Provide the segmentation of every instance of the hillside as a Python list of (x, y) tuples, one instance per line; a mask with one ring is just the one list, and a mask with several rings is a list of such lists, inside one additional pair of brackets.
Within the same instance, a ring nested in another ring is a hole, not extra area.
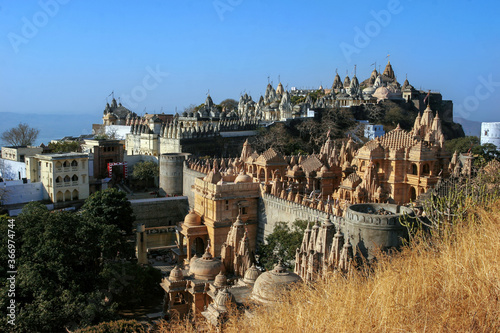
[[(497, 201), (493, 212), (478, 208), (473, 216), (444, 237), (434, 239), (430, 242), (417, 239), (399, 254), (392, 257), (382, 257), (370, 273), (359, 272), (347, 278), (334, 274), (325, 281), (320, 281), (312, 285), (299, 284), (273, 306), (253, 309), (253, 316), (232, 314), (223, 332), (454, 332), (498, 332), (500, 328), (500, 262), (497, 257), (500, 252), (500, 212)], [(188, 323), (166, 324), (159, 331), (167, 332), (196, 331)]]
[(454, 117), (454, 121), (462, 125), (464, 131), (466, 136), (475, 136), (480, 137), (481, 126), (481, 122), (477, 121), (474, 121), (458, 117)]
[(312, 286), (299, 285), (270, 311), (263, 308), (256, 310), (253, 318), (235, 317), (228, 326), (226, 332), (282, 331), (293, 332), (379, 332), (434, 332), (449, 331), (492, 332), (500, 330), (500, 264), (498, 257), (500, 250), (500, 211), (496, 207), (493, 214), (484, 210), (477, 210), (477, 219), (471, 219), (455, 230), (453, 235), (438, 241), (431, 246), (426, 242), (418, 242), (393, 258), (382, 258), (368, 279), (360, 273), (346, 279), (338, 275)]

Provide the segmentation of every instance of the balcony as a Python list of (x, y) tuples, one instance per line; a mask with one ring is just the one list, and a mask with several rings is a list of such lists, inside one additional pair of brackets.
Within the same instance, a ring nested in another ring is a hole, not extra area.
[(71, 182), (72, 186), (78, 186), (78, 181), (73, 181)]
[(55, 172), (58, 173), (63, 172), (63, 168), (61, 167), (59, 168), (55, 168)]

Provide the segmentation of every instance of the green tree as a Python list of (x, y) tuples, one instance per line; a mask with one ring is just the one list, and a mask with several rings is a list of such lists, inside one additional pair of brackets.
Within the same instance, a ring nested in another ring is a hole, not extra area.
[(259, 245), (258, 256), (259, 264), (268, 270), (272, 270), (274, 266), (281, 258), (290, 268), (293, 265), (295, 258), (296, 251), (300, 246), (303, 239), (304, 231), (308, 222), (301, 220), (296, 220), (291, 224), (283, 222), (278, 222), (275, 226), (272, 233), (265, 237), (265, 243)]
[(258, 151), (264, 151), (271, 148), (284, 155), (288, 155), (297, 150), (301, 149), (306, 150), (304, 143), (298, 137), (293, 135), (290, 129), (283, 123), (276, 123), (275, 125), (267, 128), (258, 128), (259, 134), (251, 140), (252, 147)]
[(456, 150), (459, 154), (462, 153), (466, 153), (474, 147), (478, 146), (480, 145), (480, 141), (478, 137), (474, 136), (465, 136), (467, 137), (463, 137), (445, 141), (445, 149), (449, 152), (453, 154)]
[(16, 127), (12, 128), (3, 132), (0, 137), (6, 144), (14, 146), (29, 146), (33, 144), (36, 140), (39, 134), (39, 130), (35, 128), (30, 127), (27, 123), (21, 123)]
[(307, 97), (303, 96), (293, 95), (295, 96), (291, 96), (291, 103), (294, 105), (304, 102), (306, 98)]
[(61, 153), (72, 152), (76, 152), (80, 151), (80, 145), (78, 142), (74, 141), (59, 141), (57, 142), (51, 142), (48, 144), (48, 148), (52, 150), (53, 153)]
[(399, 125), (404, 129), (408, 129), (413, 126), (414, 118), (413, 116), (400, 107), (396, 106), (391, 106), (386, 112), (384, 117), (383, 124), (388, 126), (394, 128)]
[(153, 161), (143, 161), (145, 162), (140, 162), (135, 164), (133, 168), (132, 176), (136, 179), (143, 180), (144, 182), (145, 180), (148, 185), (152, 183), (153, 182), (155, 178), (159, 176), (159, 168), (157, 163)]
[[(133, 262), (123, 262), (117, 259), (118, 253), (126, 242), (123, 232), (113, 223), (105, 223), (104, 219), (94, 217), (88, 210), (83, 213), (61, 212), (49, 212), (45, 206), (39, 203), (29, 203), (15, 220), (16, 262), (17, 273), (16, 278), (16, 330), (22, 332), (56, 332), (72, 330), (105, 321), (117, 319), (116, 309), (133, 301), (140, 301), (159, 293), (158, 284), (161, 279), (161, 273), (153, 268), (140, 266)], [(0, 269), (1, 286), (0, 295), (0, 315), (5, 319), (7, 307), (10, 301), (8, 294), (7, 271), (4, 264)], [(3, 215), (0, 219), (0, 259), (7, 263), (8, 220)], [(102, 199), (98, 204), (119, 205), (124, 202)], [(0, 324), (0, 331), (13, 331), (4, 319)], [(109, 218), (115, 210), (109, 210), (101, 213)], [(114, 197), (122, 197), (109, 190)], [(97, 210), (91, 212), (97, 214)]]
[(234, 110), (238, 108), (238, 104), (239, 104), (236, 100), (232, 99), (224, 99), (219, 105), (221, 109), (221, 110), (225, 107), (230, 111)]
[(84, 204), (81, 209), (82, 214), (92, 219), (100, 221), (105, 224), (117, 226), (119, 230), (127, 234), (130, 234), (133, 228), (133, 224), (135, 220), (135, 216), (132, 209), (131, 204), (128, 200), (125, 193), (113, 188), (93, 193), (90, 197), (86, 199)]
[(160, 286), (162, 275), (161, 271), (149, 266), (142, 266), (138, 265), (134, 262), (109, 262), (101, 272), (101, 276), (104, 281), (108, 281), (108, 288), (109, 296), (121, 308), (134, 306), (150, 299), (162, 293), (162, 290)]
[(476, 146), (471, 149), (471, 153), (475, 156), (474, 162), (474, 166), (478, 168), (484, 167), (489, 162), (494, 159), (500, 159), (500, 153), (495, 145), (490, 143), (484, 143), (486, 144)]
[[(106, 253), (99, 238), (102, 228), (101, 224), (93, 223), (94, 232), (90, 232), (85, 228), (91, 221), (83, 219), (77, 214), (66, 212), (49, 212), (41, 203), (29, 203), (15, 220), (17, 268), (16, 283), (16, 302), (17, 306), (16, 329), (23, 332), (44, 331), (53, 332), (63, 330), (64, 326), (87, 325), (114, 318), (114, 307), (104, 302), (105, 294), (101, 291), (103, 283), (99, 276), (102, 264), (101, 253)], [(5, 310), (8, 301), (6, 292), (1, 294), (0, 303)], [(2, 239), (1, 252), (7, 252), (5, 248), (6, 239)], [(4, 331), (11, 331), (8, 327), (0, 327)]]

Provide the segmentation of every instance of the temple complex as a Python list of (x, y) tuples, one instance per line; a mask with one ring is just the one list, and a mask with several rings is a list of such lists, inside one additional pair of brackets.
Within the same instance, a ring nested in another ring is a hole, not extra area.
[[(178, 227), (178, 243), (185, 259), (161, 285), (166, 290), (165, 312), (177, 311), (183, 315), (196, 310), (216, 324), (226, 310), (221, 300), (233, 300), (238, 304), (249, 302), (265, 303), (273, 300), (268, 285), (300, 281), (313, 281), (329, 272), (348, 273), (352, 261), (372, 261), (379, 251), (399, 247), (403, 239), (407, 237), (407, 229), (399, 223), (401, 217), (414, 215), (410, 208), (402, 206), (416, 200), (418, 196), (431, 190), (439, 180), (448, 176), (460, 163), (445, 150), (440, 117), (428, 107), (416, 118), (413, 128), (408, 132), (399, 127), (360, 146), (350, 138), (337, 143), (327, 136), (319, 154), (284, 156), (270, 148), (260, 154), (253, 150), (248, 140), (244, 144), (239, 158), (200, 160), (183, 155), (184, 191), (193, 191), (190, 203), (193, 208)], [(297, 250), (293, 275), (280, 264), (271, 272), (262, 273), (254, 266), (256, 246), (272, 228), (274, 220), (286, 222), (287, 216), (316, 221), (306, 229), (302, 244)]]

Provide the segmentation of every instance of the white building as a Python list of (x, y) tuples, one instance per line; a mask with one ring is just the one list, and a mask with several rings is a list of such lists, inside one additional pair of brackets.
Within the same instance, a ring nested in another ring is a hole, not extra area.
[(0, 159), (0, 177), (3, 181), (10, 180), (20, 180), (26, 177), (26, 166), (24, 162), (20, 162), (7, 159)]
[(500, 122), (482, 122), (481, 127), (481, 145), (488, 143), (494, 144), (497, 148), (498, 149), (500, 149)]
[(38, 154), (33, 157), (27, 158), (26, 167), (27, 178), (32, 182), (41, 182), (45, 191), (46, 191), (49, 199), (53, 202), (66, 202), (76, 200), (82, 200), (88, 198), (89, 194), (89, 179), (88, 154), (76, 153), (66, 153), (62, 154)]
[(48, 199), (47, 193), (43, 190), (43, 184), (39, 182), (35, 183), (31, 183), (27, 181), (19, 180), (8, 181), (0, 182), (0, 205), (11, 205), (16, 204), (27, 203), (33, 201), (40, 201)]
[(370, 140), (372, 140), (376, 138), (377, 137), (383, 136), (385, 133), (384, 128), (383, 130), (383, 125), (379, 125), (367, 124), (365, 126), (364, 132), (364, 136)]

